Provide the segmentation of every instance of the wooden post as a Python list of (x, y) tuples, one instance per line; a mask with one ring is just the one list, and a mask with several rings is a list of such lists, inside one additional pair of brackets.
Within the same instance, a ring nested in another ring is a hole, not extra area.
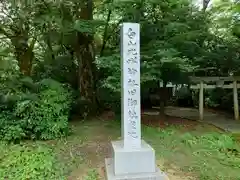
[(204, 86), (203, 81), (200, 82), (199, 97), (199, 119), (202, 120), (203, 120), (203, 115), (204, 101), (204, 94), (203, 96), (204, 90)]
[(239, 120), (239, 112), (238, 97), (237, 86), (237, 82), (235, 79), (233, 82), (233, 96), (234, 106), (234, 110), (235, 120)]

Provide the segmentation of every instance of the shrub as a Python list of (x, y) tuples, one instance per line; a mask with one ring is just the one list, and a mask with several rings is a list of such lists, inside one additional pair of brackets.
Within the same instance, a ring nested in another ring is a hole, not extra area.
[(100, 104), (102, 107), (102, 108), (107, 110), (111, 110), (118, 114), (121, 112), (121, 93), (119, 92), (114, 91), (108, 88), (99, 88), (98, 92), (98, 96), (99, 98)]
[(36, 83), (32, 86), (29, 83), (28, 87), (26, 87), (26, 83), (21, 84), (17, 91), (9, 93), (11, 94), (2, 99), (6, 99), (5, 103), (2, 102), (0, 117), (0, 138), (7, 141), (14, 141), (16, 142), (22, 139), (39, 139), (43, 140), (52, 139), (59, 137), (68, 133), (68, 118), (72, 100), (71, 91), (69, 87), (65, 86), (58, 82), (50, 79), (45, 79), (41, 81)]
[(33, 77), (36, 79), (50, 78), (62, 83), (66, 83), (71, 85), (71, 87), (78, 89), (78, 76), (76, 76), (76, 73), (78, 69), (78, 67), (74, 61), (74, 60), (71, 55), (59, 55), (52, 59), (48, 57), (47, 56), (45, 60), (38, 63), (36, 65), (33, 69)]

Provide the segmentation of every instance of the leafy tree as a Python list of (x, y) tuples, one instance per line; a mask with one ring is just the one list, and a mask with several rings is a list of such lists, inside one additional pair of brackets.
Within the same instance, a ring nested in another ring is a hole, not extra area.
[[(239, 4), (235, 1), (213, 1), (205, 0), (201, 2), (201, 8), (197, 7), (193, 1), (187, 0), (173, 1), (175, 0), (129, 1), (119, 2), (106, 0), (102, 1), (98, 0), (67, 0), (63, 1), (39, 0), (29, 1), (3, 0), (0, 5), (0, 61), (1, 89), (4, 97), (8, 94), (10, 89), (12, 94), (24, 94), (30, 98), (36, 93), (15, 83), (24, 76), (31, 76), (32, 82), (39, 82), (43, 79), (52, 79), (51, 82), (57, 82), (70, 85), (77, 94), (74, 98), (74, 110), (84, 116), (95, 115), (104, 108), (120, 109), (120, 76), (121, 72), (120, 65), (120, 32), (119, 25), (123, 22), (137, 22), (141, 24), (141, 79), (143, 96), (148, 96), (149, 89), (157, 87), (160, 81), (165, 85), (160, 95), (163, 115), (166, 93), (166, 84), (170, 82), (176, 84), (188, 84), (188, 75), (205, 76), (227, 76), (232, 73), (237, 76), (240, 72), (239, 53), (240, 48), (239, 35)], [(48, 106), (44, 100), (49, 98), (47, 94), (52, 94), (52, 90), (46, 90), (43, 97), (38, 91), (36, 96), (41, 99), (37, 104), (43, 107)], [(11, 109), (10, 113), (4, 114), (2, 119), (12, 123), (9, 119), (16, 116), (15, 110)], [(23, 102), (18, 99), (10, 102), (16, 107)], [(45, 114), (43, 124), (59, 122), (45, 120)], [(32, 108), (33, 114), (38, 113), (40, 109)], [(16, 117), (24, 121), (25, 116)], [(56, 92), (62, 91), (61, 84)], [(226, 99), (230, 99), (229, 95)]]
[(13, 47), (15, 56), (18, 62), (19, 67), (21, 72), (26, 75), (30, 75), (32, 70), (32, 65), (34, 58), (34, 54), (33, 50), (36, 42), (36, 35), (32, 25), (33, 23), (34, 11), (33, 11), (35, 4), (30, 1), (21, 1), (11, 0), (9, 1), (1, 1), (0, 12), (0, 33), (10, 40), (12, 47)]

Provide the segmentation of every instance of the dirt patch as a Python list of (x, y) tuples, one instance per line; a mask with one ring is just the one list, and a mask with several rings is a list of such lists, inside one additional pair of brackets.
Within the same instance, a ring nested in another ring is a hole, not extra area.
[(68, 178), (68, 180), (81, 180), (88, 175), (89, 170), (94, 169), (98, 170), (99, 168), (103, 167), (104, 163), (104, 159), (110, 155), (111, 148), (110, 144), (111, 140), (111, 138), (104, 127), (104, 126), (100, 125), (95, 127), (91, 127), (91, 133), (88, 135), (91, 136), (87, 138), (87, 140), (82, 146), (75, 148), (75, 152), (76, 151), (81, 154), (81, 157), (83, 157), (84, 165), (80, 167), (73, 170)]
[(169, 167), (166, 172), (168, 176), (169, 180), (196, 180), (198, 179), (194, 177), (189, 173), (183, 173), (182, 171), (175, 168), (171, 168)]
[(231, 112), (221, 110), (212, 108), (205, 108), (204, 110), (212, 113), (222, 115), (229, 118), (234, 118), (234, 112), (231, 113)]
[(81, 154), (84, 159), (84, 167), (79, 168), (74, 170), (69, 177), (68, 180), (74, 180), (83, 179), (83, 177), (87, 175), (89, 169), (94, 169), (99, 168), (103, 166), (104, 158), (108, 157), (110, 153), (110, 143), (108, 142), (102, 141), (104, 142), (100, 142), (96, 140), (96, 142), (89, 142), (87, 143), (83, 146), (77, 149)]
[(116, 116), (114, 112), (112, 111), (106, 111), (102, 113), (98, 118), (102, 120), (114, 120)]
[(165, 128), (171, 126), (181, 126), (187, 129), (194, 129), (196, 126), (202, 124), (196, 121), (192, 121), (190, 120), (177, 117), (167, 116), (161, 117), (158, 115), (142, 115), (142, 120), (141, 118), (142, 124), (153, 127), (158, 127)]

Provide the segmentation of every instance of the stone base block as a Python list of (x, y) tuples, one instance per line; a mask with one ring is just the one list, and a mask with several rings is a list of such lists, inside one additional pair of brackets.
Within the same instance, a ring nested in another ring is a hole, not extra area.
[(157, 168), (154, 169), (156, 169), (155, 172), (149, 173), (138, 173), (134, 174), (116, 175), (114, 172), (114, 168), (113, 159), (111, 158), (107, 158), (109, 159), (105, 159), (106, 175), (106, 180), (169, 180), (167, 176)]
[(144, 141), (142, 139), (141, 148), (137, 149), (127, 149), (123, 148), (123, 141), (113, 141), (112, 144), (112, 149), (113, 157), (112, 155), (113, 161), (113, 170), (115, 175), (131, 174), (144, 173), (153, 173), (156, 171), (155, 158), (155, 152), (153, 148)]

